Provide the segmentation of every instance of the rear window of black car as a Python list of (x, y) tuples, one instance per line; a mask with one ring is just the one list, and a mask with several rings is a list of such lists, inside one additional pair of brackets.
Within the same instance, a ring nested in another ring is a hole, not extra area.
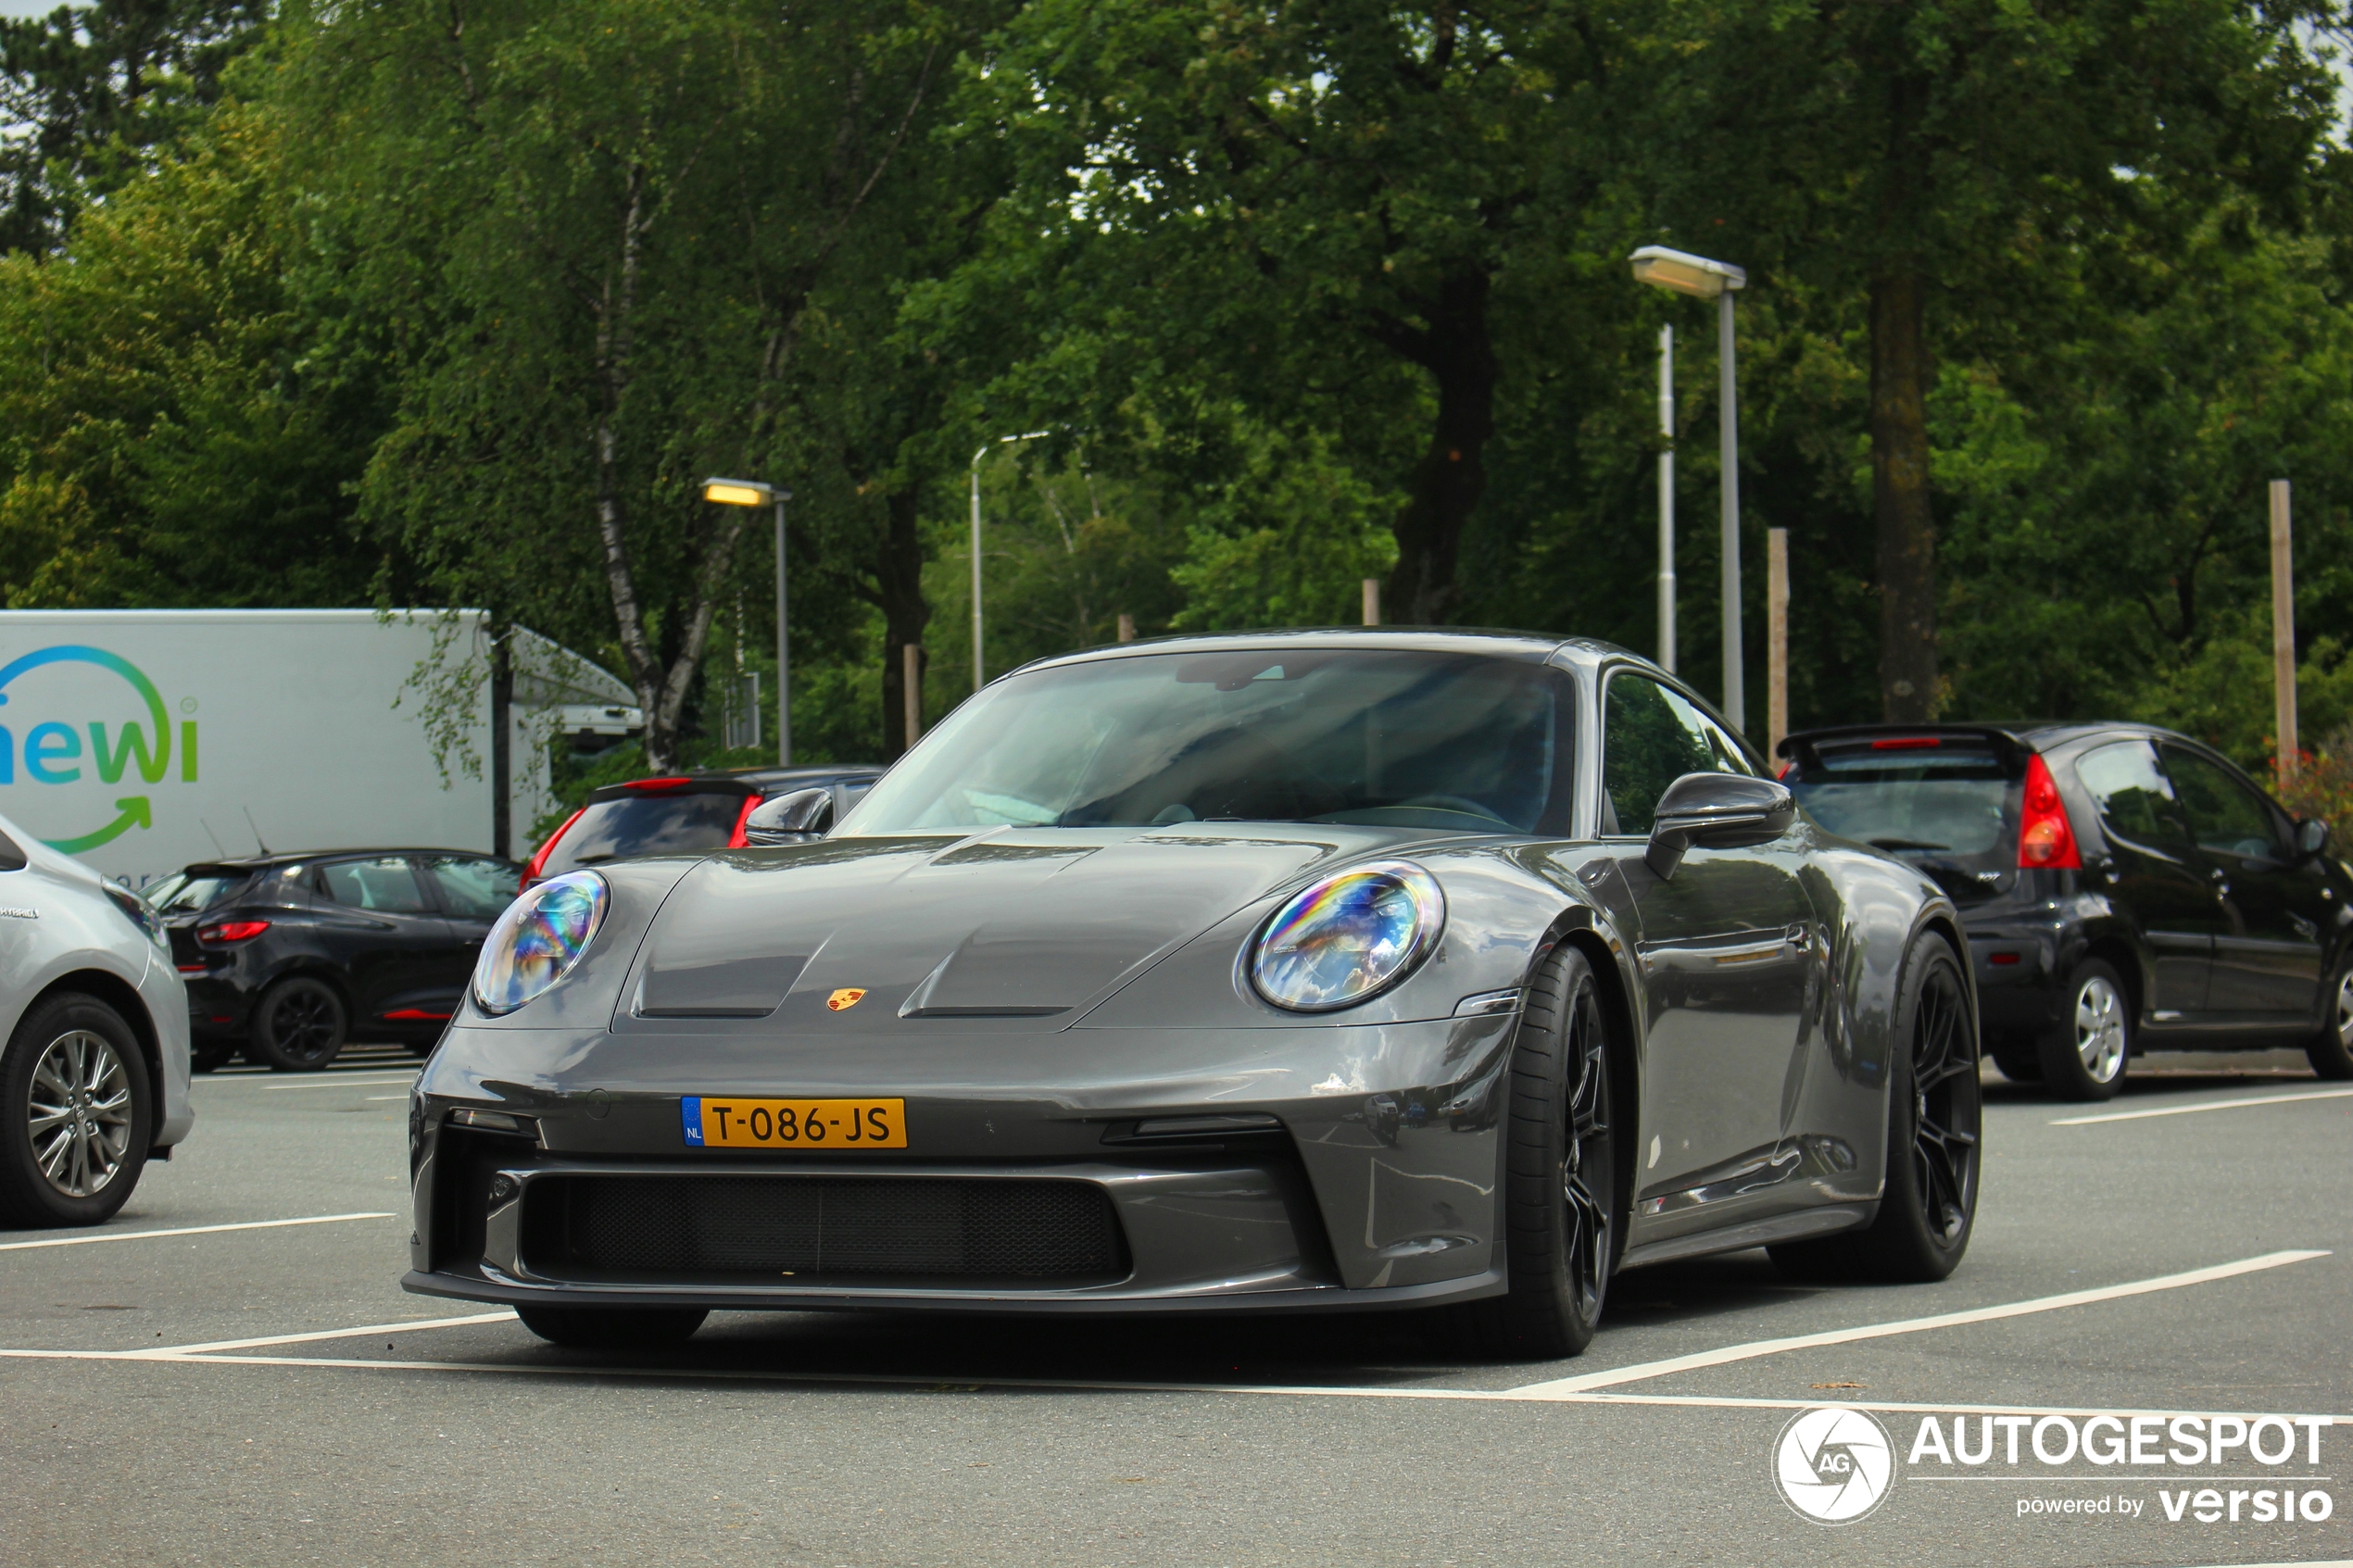
[(245, 887), (250, 878), (248, 873), (208, 873), (198, 872), (176, 879), (177, 884), (159, 898), (151, 901), (159, 913), (184, 914), (198, 913), (228, 899)]
[(1830, 832), (1908, 856), (1969, 859), (2014, 856), (2022, 778), (1991, 743), (1969, 738), (1891, 736), (1811, 747), (1784, 779), (1807, 812)]
[(540, 872), (548, 878), (583, 866), (632, 856), (724, 847), (732, 836), (746, 797), (736, 792), (645, 794), (591, 803), (553, 848)]

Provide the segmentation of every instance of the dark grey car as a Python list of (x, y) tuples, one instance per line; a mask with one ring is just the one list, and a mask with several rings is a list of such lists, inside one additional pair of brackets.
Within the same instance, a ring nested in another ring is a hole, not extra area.
[(1967, 1248), (1979, 1184), (1976, 1005), (1955, 907), (1919, 869), (1809, 826), (1758, 758), (1671, 676), (1615, 646), (1514, 634), (1351, 631), (1166, 640), (1044, 660), (997, 682), (931, 734), (822, 842), (610, 864), (549, 880), (510, 910), (412, 1102), (413, 1291), (515, 1304), (534, 1331), (565, 1343), (633, 1344), (691, 1333), (708, 1310), (866, 1307), (1110, 1312), (1461, 1305), (1464, 1326), (1491, 1349), (1552, 1357), (1583, 1348), (1617, 1269), (1763, 1244), (1793, 1270), (1942, 1278)]

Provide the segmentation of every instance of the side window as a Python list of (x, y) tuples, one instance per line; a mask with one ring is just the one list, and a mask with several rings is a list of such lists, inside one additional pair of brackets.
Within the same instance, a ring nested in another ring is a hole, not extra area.
[(2179, 792), (2199, 847), (2246, 858), (2279, 859), (2284, 849), (2273, 816), (2266, 800), (2223, 768), (2200, 755), (2169, 746), (2164, 751), (2165, 764)]
[(1657, 799), (1676, 779), (1692, 772), (1755, 773), (1736, 743), (1685, 698), (1654, 681), (1630, 671), (1613, 675), (1605, 690), (1603, 745), (1604, 809), (1604, 834), (1642, 836), (1650, 834)]
[(388, 857), (376, 859), (333, 862), (320, 868), (324, 893), (336, 904), (371, 911), (421, 913), (427, 911), (426, 900), (408, 860), (402, 857)]
[(2129, 741), (2098, 747), (2082, 755), (2073, 766), (2077, 778), (2095, 802), (2105, 834), (2125, 841), (2173, 848), (2184, 847), (2187, 843), (2171, 784), (2158, 769), (2153, 749), (2145, 741)]
[(426, 859), (426, 869), (438, 889), (447, 912), (458, 919), (495, 919), (505, 910), (519, 890), (519, 871), (511, 865), (496, 859), (454, 856), (436, 856)]

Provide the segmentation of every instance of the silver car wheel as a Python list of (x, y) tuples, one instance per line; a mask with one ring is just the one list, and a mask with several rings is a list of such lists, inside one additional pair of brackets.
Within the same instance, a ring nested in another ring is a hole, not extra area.
[(2353, 967), (2347, 967), (2340, 976), (2335, 1006), (2335, 1026), (2339, 1041), (2349, 1048), (2353, 1048)]
[(69, 1198), (88, 1198), (103, 1190), (122, 1168), (132, 1136), (132, 1107), (129, 1075), (114, 1044), (88, 1030), (71, 1030), (51, 1041), (33, 1069), (28, 1100), (30, 1138), (35, 1162), (51, 1186)]
[[(2105, 1085), (2114, 1081), (2123, 1071), (2126, 1047), (2126, 1028), (2121, 998), (2116, 987), (2106, 977), (2095, 974), (2084, 981), (2076, 995), (2074, 1025), (2076, 1047), (2086, 1072), (2095, 1084)], [(2346, 995), (2340, 991), (2340, 1018), (2347, 1003)]]

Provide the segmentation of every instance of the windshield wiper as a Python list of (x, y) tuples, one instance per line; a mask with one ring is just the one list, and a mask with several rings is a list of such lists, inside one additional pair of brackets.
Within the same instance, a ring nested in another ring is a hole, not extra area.
[(1911, 850), (1925, 851), (1949, 850), (1952, 847), (1945, 844), (1926, 842), (1896, 837), (1875, 837), (1867, 841), (1873, 847), (1891, 851)]

